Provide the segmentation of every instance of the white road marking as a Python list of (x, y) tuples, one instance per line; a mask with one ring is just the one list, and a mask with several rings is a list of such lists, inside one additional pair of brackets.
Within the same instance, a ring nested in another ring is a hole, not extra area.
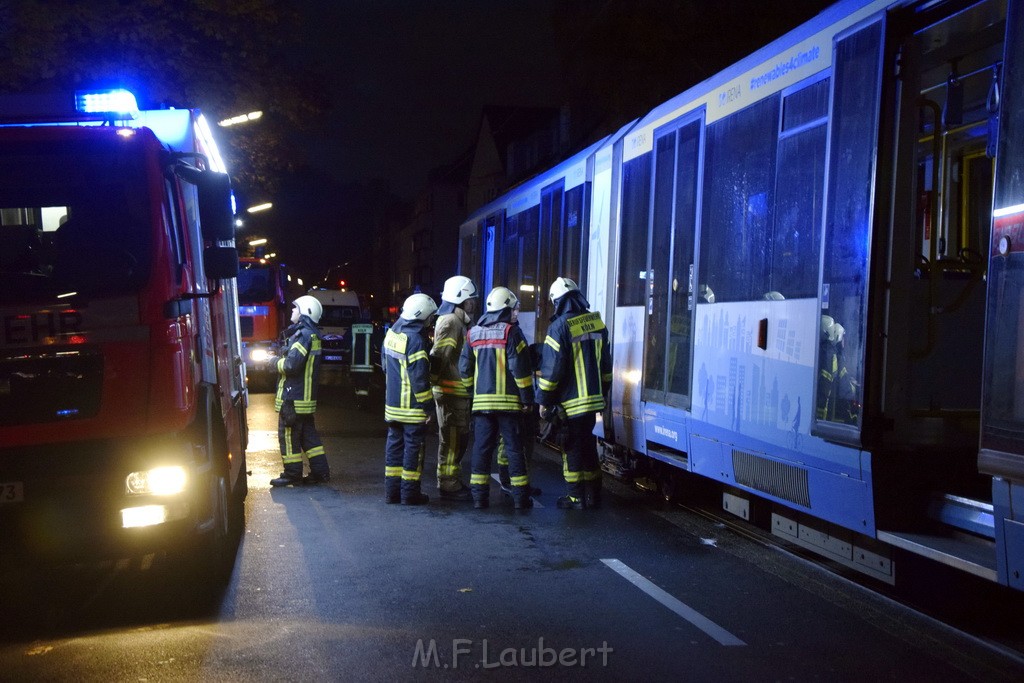
[(601, 561), (624, 578), (672, 611), (703, 631), (722, 645), (727, 646), (745, 646), (746, 643), (680, 601), (639, 574), (617, 559), (602, 559)]

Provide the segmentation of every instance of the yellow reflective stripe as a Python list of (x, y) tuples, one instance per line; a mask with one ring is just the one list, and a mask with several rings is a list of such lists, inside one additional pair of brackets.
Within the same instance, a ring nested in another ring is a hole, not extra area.
[(315, 400), (295, 400), (294, 403), (296, 412), (300, 414), (311, 414), (315, 412), (317, 401)]
[(551, 336), (547, 336), (544, 342), (544, 344), (549, 346), (556, 352), (560, 351), (560, 346), (558, 342), (553, 338)]
[(289, 350), (293, 350), (296, 349), (300, 351), (303, 356), (307, 356), (308, 354), (307, 350), (303, 347), (301, 343), (295, 341)]
[(507, 363), (506, 355), (504, 349), (498, 349), (495, 354), (496, 370), (495, 393), (500, 394), (506, 394)]
[(563, 474), (564, 474), (564, 478), (567, 483), (578, 483), (581, 478), (581, 473), (565, 470)]
[(538, 382), (539, 388), (545, 391), (549, 391), (553, 390), (557, 387), (557, 383), (546, 379), (542, 377), (540, 377)]
[(474, 485), (485, 485), (489, 484), (489, 475), (485, 474), (474, 474), (476, 473), (470, 475), (470, 483)]
[(570, 345), (572, 346), (574, 366), (576, 378), (577, 394), (581, 396), (588, 394), (587, 393), (586, 366), (581, 342), (574, 342)]
[(517, 354), (523, 352), (523, 351), (526, 347), (527, 346), (525, 341), (520, 341), (515, 350), (516, 350)]
[(418, 424), (425, 423), (427, 419), (426, 413), (421, 409), (402, 409), (385, 406), (385, 420), (411, 424)]
[(521, 404), (516, 396), (508, 395), (493, 396), (491, 395), (478, 395), (474, 397), (473, 406), (473, 411), (478, 412), (484, 410), (518, 410)]
[(407, 362), (411, 364), (412, 363), (418, 360), (424, 360), (430, 362), (426, 351), (422, 349), (418, 351), (411, 354), (407, 357)]
[(403, 469), (401, 476), (404, 481), (419, 481), (421, 477), (421, 472), (417, 470), (407, 470)]
[(403, 468), (400, 466), (385, 466), (385, 476), (401, 476)]
[(306, 455), (311, 458), (319, 456), (324, 455), (325, 451), (324, 446), (316, 446), (306, 451)]
[[(314, 389), (314, 376), (315, 362), (307, 362), (304, 369), (304, 393), (303, 398), (307, 401), (312, 401), (312, 396)], [(311, 350), (314, 356), (319, 355), (321, 345), (319, 337), (315, 334), (311, 336)], [(315, 409), (315, 402), (313, 406)]]
[(457, 341), (453, 338), (445, 338), (436, 341), (434, 345), (434, 349), (439, 349), (449, 347), (457, 347)]
[(516, 378), (515, 381), (517, 388), (524, 389), (532, 386), (532, 377), (525, 377), (523, 378)]
[(529, 485), (529, 479), (528, 475), (523, 475), (521, 476), (514, 476), (510, 478), (510, 482), (512, 486), (525, 486)]
[(425, 403), (432, 400), (432, 393), (430, 389), (426, 390), (415, 394), (416, 400), (421, 403)]
[(400, 399), (399, 404), (401, 408), (409, 408), (411, 405), (411, 382), (408, 374), (407, 365), (404, 358), (399, 361), (401, 381)]

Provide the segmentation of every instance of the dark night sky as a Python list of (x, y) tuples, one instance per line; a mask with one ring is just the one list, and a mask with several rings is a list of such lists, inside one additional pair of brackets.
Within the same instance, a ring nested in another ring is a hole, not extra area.
[(411, 198), (422, 187), (431, 168), (450, 162), (472, 143), (482, 106), (489, 104), (537, 106), (560, 106), (560, 63), (547, 17), (551, 3), (542, 0), (307, 0), (302, 9), (310, 43), (298, 47), (330, 79), (326, 86), (334, 102), (330, 140), (318, 142), (315, 154), (343, 181), (376, 177), (387, 177), (396, 193)]

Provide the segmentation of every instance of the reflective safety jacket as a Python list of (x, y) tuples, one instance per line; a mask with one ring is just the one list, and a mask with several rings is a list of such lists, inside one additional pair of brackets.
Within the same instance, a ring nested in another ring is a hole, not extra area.
[(320, 331), (309, 316), (301, 315), (298, 322), (285, 330), (286, 339), (284, 355), (277, 361), (279, 379), (274, 408), (279, 412), (284, 400), (292, 400), (297, 414), (312, 414), (316, 411), (321, 357), (321, 346)]
[(598, 313), (578, 308), (568, 310), (555, 317), (550, 326), (543, 347), (540, 375), (538, 379), (538, 403), (542, 405), (561, 404), (569, 418), (592, 412), (601, 412), (605, 407), (604, 396), (610, 388), (612, 377), (611, 356), (607, 329)]
[(523, 405), (534, 404), (533, 368), (526, 339), (520, 327), (510, 322), (510, 311), (506, 309), (497, 313), (488, 313), (481, 317), (480, 323), (471, 329), (459, 359), (459, 368), (465, 386), (472, 389), (472, 412), (518, 412)]
[(445, 396), (469, 397), (469, 391), (463, 382), (458, 366), (468, 327), (469, 316), (463, 309), (455, 307), (452, 312), (438, 317), (435, 325), (433, 346), (430, 351), (430, 355), (436, 377), (433, 384), (433, 392), (435, 399)]
[(400, 318), (386, 334), (382, 347), (382, 363), (386, 381), (385, 404), (385, 421), (412, 424), (424, 424), (427, 420), (428, 410), (433, 412), (430, 376), (430, 364), (422, 320), (411, 321)]

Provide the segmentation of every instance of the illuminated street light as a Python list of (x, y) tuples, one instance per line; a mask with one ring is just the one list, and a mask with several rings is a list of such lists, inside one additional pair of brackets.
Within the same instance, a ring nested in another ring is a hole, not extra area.
[(272, 208), (273, 204), (269, 202), (257, 205), (248, 208), (247, 211), (249, 213), (255, 213), (267, 210)]
[(222, 127), (227, 127), (250, 122), (258, 119), (262, 117), (263, 113), (262, 111), (255, 111), (249, 113), (236, 116), (219, 121), (218, 125)]
[(255, 247), (256, 246), (265, 245), (269, 241), (265, 238), (261, 238), (259, 239), (251, 240), (248, 242), (249, 246)]

